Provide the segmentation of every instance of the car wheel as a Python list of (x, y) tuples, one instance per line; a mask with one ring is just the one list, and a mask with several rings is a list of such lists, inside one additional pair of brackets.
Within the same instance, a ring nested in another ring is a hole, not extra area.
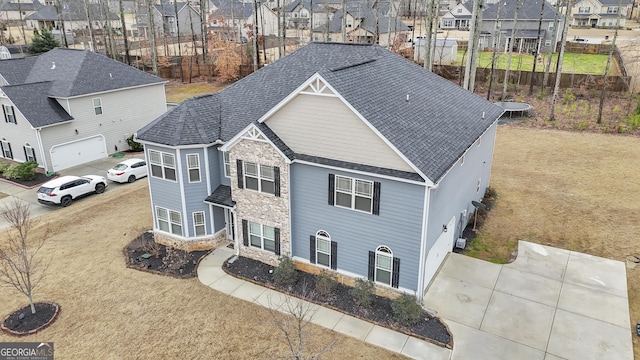
[(130, 175), (128, 179), (128, 182), (131, 183), (135, 182), (136, 180), (136, 179), (135, 175)]
[(63, 207), (67, 207), (67, 206), (71, 205), (72, 201), (72, 200), (71, 196), (66, 196), (62, 198), (60, 203)]
[(102, 183), (98, 183), (95, 188), (95, 192), (99, 194), (103, 193), (105, 190), (105, 185)]

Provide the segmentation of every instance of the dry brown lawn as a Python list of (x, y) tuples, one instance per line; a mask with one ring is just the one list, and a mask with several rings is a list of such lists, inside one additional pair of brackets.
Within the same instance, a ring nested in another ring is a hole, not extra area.
[[(283, 342), (270, 323), (270, 314), (266, 309), (215, 291), (201, 284), (197, 279), (181, 280), (142, 272), (126, 268), (122, 251), (128, 242), (152, 224), (147, 181), (139, 181), (116, 191), (111, 191), (84, 199), (67, 208), (62, 208), (41, 217), (42, 223), (50, 225), (53, 233), (42, 252), (52, 260), (47, 276), (35, 294), (35, 301), (54, 301), (61, 305), (61, 315), (50, 327), (37, 334), (20, 338), (0, 334), (0, 341), (54, 341), (57, 359), (241, 359), (274, 358), (287, 353)], [(327, 358), (398, 359), (403, 357), (312, 325), (314, 342), (326, 343), (336, 336), (339, 342)], [(0, 295), (0, 316), (5, 316), (26, 304), (26, 299), (7, 288), (2, 288)], [(0, 241), (6, 236), (3, 229)]]
[[(506, 261), (520, 239), (617, 260), (624, 261), (628, 255), (640, 256), (640, 242), (635, 238), (640, 232), (640, 137), (533, 129), (503, 126), (498, 131), (494, 157), (491, 185), (498, 193), (498, 198), (479, 234), (479, 238), (470, 245), (474, 256), (498, 262)], [(635, 324), (640, 321), (640, 266), (627, 269), (628, 292), (630, 305), (631, 331), (635, 332)], [(633, 335), (635, 359), (640, 359), (640, 343), (638, 336)]]

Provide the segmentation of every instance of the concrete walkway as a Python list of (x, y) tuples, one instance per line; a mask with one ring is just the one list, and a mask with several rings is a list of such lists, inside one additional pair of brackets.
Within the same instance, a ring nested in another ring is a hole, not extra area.
[(516, 261), (507, 265), (499, 265), (453, 253), (449, 254), (441, 269), (426, 293), (424, 305), (437, 311), (437, 315), (450, 327), (454, 341), (451, 359), (517, 359), (521, 360), (592, 359), (633, 359), (625, 264), (621, 262), (556, 248), (520, 241)]
[(433, 344), (383, 327), (378, 326), (345, 314), (295, 298), (290, 297), (284, 294), (237, 278), (227, 274), (221, 268), (225, 260), (234, 255), (233, 251), (224, 247), (215, 250), (201, 261), (198, 267), (198, 279), (204, 284), (216, 290), (242, 300), (248, 301), (267, 308), (280, 310), (287, 297), (288, 298), (307, 303), (315, 313), (311, 320), (313, 323), (379, 347), (401, 354), (410, 358), (419, 359), (444, 360), (451, 358), (451, 350)]

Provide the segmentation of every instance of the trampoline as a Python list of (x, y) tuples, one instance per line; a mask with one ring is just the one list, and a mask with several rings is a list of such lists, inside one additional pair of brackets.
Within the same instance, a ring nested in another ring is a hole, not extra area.
[(503, 117), (508, 114), (510, 119), (513, 115), (515, 113), (521, 117), (527, 115), (528, 111), (532, 109), (531, 105), (527, 103), (517, 102), (496, 102), (495, 105), (502, 107), (505, 111)]

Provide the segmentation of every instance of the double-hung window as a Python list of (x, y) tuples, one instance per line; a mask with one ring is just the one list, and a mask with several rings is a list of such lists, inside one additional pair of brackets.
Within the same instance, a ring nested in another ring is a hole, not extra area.
[(317, 264), (325, 266), (335, 270), (337, 269), (337, 242), (331, 240), (330, 236), (327, 232), (320, 230), (314, 235), (310, 235), (310, 262), (313, 264)]
[(31, 161), (36, 162), (36, 158), (34, 149), (28, 143), (24, 145), (25, 160), (27, 161)]
[(14, 107), (9, 105), (3, 105), (3, 109), (5, 118), (5, 121), (8, 123), (16, 123), (16, 119), (15, 114)]
[(275, 235), (274, 228), (266, 225), (262, 225), (258, 223), (253, 222), (249, 222), (249, 229), (250, 245), (267, 251), (275, 251)]
[(181, 214), (178, 212), (159, 207), (156, 207), (157, 226), (159, 230), (167, 232), (175, 235), (182, 236), (182, 227)]
[(175, 181), (176, 180), (175, 157), (173, 154), (158, 151), (154, 150), (149, 150), (149, 161), (151, 169), (151, 175), (154, 177)]
[(187, 162), (189, 182), (200, 182), (200, 174), (199, 155), (197, 154), (188, 154), (187, 157)]
[(609, 6), (607, 9), (607, 13), (612, 14), (617, 14), (618, 12), (618, 7), (616, 6)]
[(93, 106), (95, 115), (100, 115), (103, 113), (101, 101), (101, 98), (93, 98)]
[(225, 178), (226, 177), (230, 177), (230, 161), (229, 154), (226, 150), (225, 152), (223, 152), (224, 171)]
[(204, 212), (200, 211), (201, 212), (194, 212), (192, 213), (193, 219), (194, 233), (196, 237), (204, 236), (206, 235), (206, 231), (205, 218)]
[(372, 213), (373, 209), (374, 183), (371, 181), (336, 175), (335, 178), (335, 206), (347, 208), (365, 212)]
[(280, 196), (280, 171), (278, 167), (264, 165), (252, 162), (244, 161), (237, 159), (238, 188), (245, 188), (260, 192), (272, 194), (278, 197)]
[(385, 246), (378, 246), (375, 251), (369, 251), (369, 266), (368, 277), (369, 279), (378, 283), (398, 288), (399, 286), (400, 264), (400, 259), (393, 256), (393, 253), (389, 247)]
[(1, 141), (0, 139), (0, 146), (2, 153), (2, 154), (5, 158), (12, 159), (13, 159), (13, 156), (11, 146), (9, 142), (4, 138), (3, 137)]

